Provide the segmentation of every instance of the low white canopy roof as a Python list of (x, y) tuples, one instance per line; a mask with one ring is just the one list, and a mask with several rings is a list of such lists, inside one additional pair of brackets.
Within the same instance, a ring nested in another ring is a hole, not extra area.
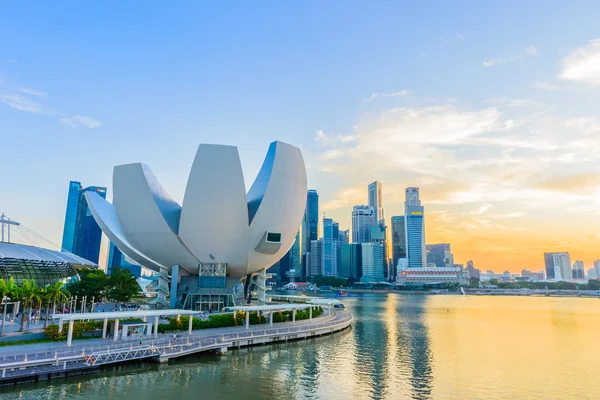
[(305, 309), (311, 307), (311, 304), (271, 304), (267, 305), (244, 306), (226, 307), (225, 310), (232, 311), (281, 311), (299, 309)]
[(53, 314), (51, 318), (65, 321), (88, 320), (86, 319), (96, 320), (108, 318), (109, 319), (143, 318), (144, 317), (160, 316), (167, 315), (165, 316), (184, 315), (195, 315), (200, 313), (199, 311), (176, 309), (167, 309), (163, 310), (149, 310), (129, 311), (107, 312), (84, 313), (62, 314)]

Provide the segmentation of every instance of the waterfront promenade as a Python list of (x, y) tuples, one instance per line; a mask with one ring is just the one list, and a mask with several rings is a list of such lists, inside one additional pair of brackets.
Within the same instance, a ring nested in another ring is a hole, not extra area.
[(249, 327), (230, 327), (191, 331), (191, 335), (179, 333), (175, 339), (172, 333), (160, 334), (155, 338), (143, 337), (141, 346), (139, 336), (119, 341), (113, 345), (112, 339), (91, 339), (74, 341), (70, 347), (63, 342), (20, 345), (11, 346), (4, 351), (0, 357), (0, 384), (10, 384), (20, 380), (35, 380), (66, 376), (68, 372), (85, 373), (97, 368), (101, 365), (147, 358), (151, 358), (159, 362), (166, 362), (170, 359), (204, 351), (213, 350), (223, 353), (232, 347), (240, 347), (313, 337), (336, 332), (346, 328), (352, 323), (352, 317), (348, 312), (337, 312), (307, 320), (292, 322), (277, 323), (272, 326), (267, 324), (253, 325)]

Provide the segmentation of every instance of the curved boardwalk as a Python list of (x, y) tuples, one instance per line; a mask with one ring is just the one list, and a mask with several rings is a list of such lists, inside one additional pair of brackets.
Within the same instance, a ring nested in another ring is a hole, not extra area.
[(102, 365), (146, 358), (152, 358), (160, 362), (168, 362), (169, 359), (210, 350), (216, 350), (223, 352), (232, 347), (240, 347), (306, 338), (334, 333), (347, 328), (352, 322), (351, 313), (339, 311), (331, 315), (323, 316), (309, 320), (272, 324), (251, 325), (248, 329), (241, 327), (219, 328), (193, 331), (192, 335), (180, 334), (175, 341), (172, 334), (159, 334), (157, 338), (144, 338), (143, 344), (139, 346), (139, 337), (111, 344), (113, 339), (95, 339), (74, 341), (72, 347), (67, 347), (65, 343), (51, 343), (11, 346), (10, 351), (3, 351), (0, 357), (0, 385), (12, 384), (24, 381), (34, 381), (92, 372)]

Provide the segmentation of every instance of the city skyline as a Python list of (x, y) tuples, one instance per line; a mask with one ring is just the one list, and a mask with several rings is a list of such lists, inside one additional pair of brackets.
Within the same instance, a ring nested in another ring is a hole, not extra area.
[[(305, 4), (239, 5), (234, 12), (224, 5), (193, 3), (142, 8), (133, 4), (121, 5), (118, 19), (109, 4), (66, 4), (61, 8), (38, 2), (35, 7), (15, 3), (5, 5), (0, 22), (11, 35), (0, 47), (0, 129), (5, 149), (3, 187), (0, 210), (60, 246), (65, 205), (64, 186), (70, 179), (105, 186), (112, 201), (111, 167), (135, 160), (153, 165), (175, 200), (183, 200), (186, 175), (200, 141), (238, 145), (247, 183), (253, 180), (261, 166), (264, 144), (276, 139), (301, 147), (307, 163), (308, 184), (320, 192), (319, 212), (349, 229), (353, 205), (369, 203), (365, 187), (374, 181), (381, 182), (387, 226), (391, 217), (403, 215), (403, 196), (405, 187), (420, 187), (427, 210), (425, 235), (428, 243), (450, 243), (457, 263), (472, 259), (482, 269), (518, 271), (544, 269), (543, 252), (566, 252), (590, 268), (600, 247), (600, 117), (596, 105), (600, 99), (600, 41), (594, 17), (600, 10), (600, 4), (591, 2), (584, 8), (534, 1), (523, 3), (487, 2), (468, 6), (388, 3)], [(579, 22), (569, 30), (555, 29), (567, 20)], [(109, 248), (101, 249), (101, 263)], [(511, 20), (509, 33), (503, 21)]]

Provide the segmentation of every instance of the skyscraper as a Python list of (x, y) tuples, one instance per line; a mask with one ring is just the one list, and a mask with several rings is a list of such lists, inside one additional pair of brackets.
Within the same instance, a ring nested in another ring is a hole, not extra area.
[[(310, 255), (310, 276), (322, 275), (322, 260), (323, 240), (321, 239), (319, 240), (312, 240), (310, 250), (311, 248)], [(309, 275), (307, 272), (307, 276)]]
[(380, 282), (384, 280), (383, 270), (382, 266), (384, 262), (384, 244), (377, 242), (361, 243), (362, 274), (361, 281), (364, 282)]
[(99, 259), (100, 246), (102, 235), (102, 231), (95, 221), (89, 209), (85, 198), (84, 193), (88, 191), (93, 191), (99, 194), (102, 198), (106, 198), (106, 187), (101, 187), (91, 186), (83, 189), (80, 182), (71, 181), (69, 187), (62, 242), (61, 248), (97, 264)]
[(302, 263), (301, 256), (302, 254), (301, 249), (302, 235), (302, 231), (300, 228), (297, 234), (295, 241), (290, 250), (291, 260), (291, 269), (293, 269), (297, 272), (301, 274), (302, 272)]
[(600, 278), (600, 260), (595, 260), (593, 266), (594, 264), (594, 268), (596, 275), (597, 278)]
[(453, 267), (454, 263), (454, 258), (451, 252), (450, 244), (443, 243), (441, 244), (436, 244), (426, 245), (427, 255), (427, 264), (432, 263), (436, 265), (436, 267), (442, 268), (443, 267)]
[(405, 226), (407, 253), (409, 264), (409, 268), (426, 268), (426, 263), (425, 231), (424, 226), (424, 208), (421, 204), (419, 197), (419, 189), (414, 187), (408, 187), (405, 192)]
[(352, 225), (353, 243), (363, 243), (371, 241), (371, 228), (376, 225), (375, 215), (373, 207), (366, 205), (357, 205), (353, 207), (352, 218)]
[(341, 272), (340, 277), (345, 278), (351, 278), (355, 280), (361, 279), (362, 273), (362, 244), (352, 243), (350, 244), (346, 243), (341, 245)]
[(311, 245), (311, 241), (318, 239), (319, 206), (319, 197), (316, 190), (310, 189), (307, 193), (307, 201), (303, 223), (304, 227), (303, 229), (304, 235), (303, 252), (307, 252), (310, 251)]
[(323, 231), (322, 268), (322, 275), (327, 276), (335, 277), (339, 276), (338, 265), (338, 250), (340, 245), (339, 240), (339, 224), (330, 218), (323, 218)]
[(406, 258), (406, 247), (405, 224), (405, 220), (404, 216), (394, 216), (391, 218), (392, 232), (392, 261), (394, 265), (397, 265), (399, 258)]
[(383, 224), (384, 220), (379, 222), (381, 223), (371, 228), (371, 242), (375, 243), (379, 243), (383, 245), (384, 253), (383, 255), (381, 269), (384, 279), (387, 279), (389, 275), (388, 266), (387, 252), (386, 245), (386, 239), (387, 227)]
[(554, 275), (555, 267), (553, 256), (559, 253), (555, 252), (545, 252), (544, 255), (545, 270), (546, 274), (546, 279), (555, 279), (555, 273)]
[(111, 274), (113, 268), (121, 267), (121, 268), (129, 270), (136, 278), (140, 277), (142, 273), (142, 267), (127, 257), (111, 242), (109, 246), (109, 252), (107, 266), (107, 273)]
[(555, 280), (568, 280), (574, 278), (572, 273), (570, 256), (568, 252), (553, 253), (553, 262), (555, 269), (555, 273), (557, 266), (560, 271), (561, 277), (558, 279), (553, 275)]
[(573, 265), (572, 273), (573, 279), (585, 279), (585, 269), (583, 261), (577, 260)]
[(368, 205), (373, 207), (376, 220), (377, 223), (382, 220), (384, 220), (384, 215), (382, 199), (382, 185), (379, 181), (375, 181), (368, 185)]

